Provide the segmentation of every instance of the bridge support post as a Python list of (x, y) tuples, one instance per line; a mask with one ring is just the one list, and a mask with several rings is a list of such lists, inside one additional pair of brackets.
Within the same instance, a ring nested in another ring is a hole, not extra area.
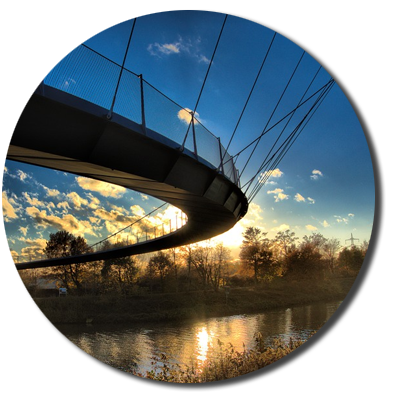
[(146, 127), (145, 114), (144, 94), (143, 81), (143, 76), (141, 73), (139, 76), (140, 81), (140, 85), (141, 103), (141, 122), (142, 130), (144, 135), (147, 135)]
[(194, 112), (191, 112), (192, 119), (191, 117), (192, 131), (193, 139), (194, 151), (196, 159), (198, 160), (198, 155), (196, 139), (195, 133), (194, 120)]
[(220, 158), (221, 162), (220, 163), (219, 171), (224, 175), (223, 157), (222, 152), (221, 141), (219, 137), (218, 138), (219, 146)]
[(44, 28), (46, 24), (45, 16), (43, 14), (40, 19), (42, 22), (40, 34), (40, 50), (39, 71), (39, 87), (41, 95), (44, 96), (44, 73), (43, 69), (44, 51)]

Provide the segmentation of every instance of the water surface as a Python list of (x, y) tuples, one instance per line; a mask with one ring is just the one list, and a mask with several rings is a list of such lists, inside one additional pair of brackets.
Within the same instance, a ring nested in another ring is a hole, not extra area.
[(339, 306), (341, 302), (337, 301), (270, 311), (251, 315), (243, 314), (226, 317), (210, 318), (201, 321), (167, 322), (160, 323), (152, 322), (136, 324), (100, 325), (62, 325), (57, 328), (80, 348), (101, 361), (126, 368), (135, 368), (141, 372), (151, 369), (151, 363), (154, 356), (166, 355), (171, 362), (190, 365), (192, 361), (198, 362), (199, 367), (208, 357), (214, 357), (218, 348), (218, 340), (226, 344), (231, 343), (237, 351), (242, 351), (244, 345), (247, 349), (253, 348), (255, 344), (254, 335), (260, 331), (266, 341), (271, 341), (275, 338), (281, 338), (286, 341), (291, 337), (297, 339), (307, 339), (311, 332), (318, 329), (329, 319)]

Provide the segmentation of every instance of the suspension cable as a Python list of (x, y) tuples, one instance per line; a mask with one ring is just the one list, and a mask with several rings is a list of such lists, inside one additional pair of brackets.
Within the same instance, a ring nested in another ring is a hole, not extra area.
[[(194, 109), (192, 112), (193, 117), (194, 116), (196, 112), (202, 93), (212, 64), (221, 38), (228, 15), (229, 14), (226, 14), (219, 34), (213, 53), (208, 66), (207, 71), (200, 90)], [(181, 146), (181, 149), (183, 149), (188, 135), (191, 123), (194, 123), (192, 118), (192, 122), (188, 124), (188, 126), (183, 142)]]
[[(307, 113), (293, 131), (290, 136), (286, 139), (275, 153), (267, 161), (262, 164), (262, 168), (264, 171), (261, 178), (257, 184), (253, 188), (249, 196), (249, 202), (251, 202), (258, 193), (261, 188), (269, 178), (272, 174), (274, 170), (282, 160), (309, 122), (324, 100), (332, 88), (335, 82), (331, 79), (329, 87), (328, 85), (322, 94), (321, 94)], [(269, 167), (269, 171), (265, 173), (269, 165), (274, 159), (273, 165)], [(256, 177), (261, 170), (259, 169), (255, 175)], [(279, 153), (278, 157), (275, 160), (275, 156)], [(251, 179), (254, 180), (254, 177)]]
[(253, 84), (243, 108), (239, 118), (232, 134), (228, 144), (222, 157), (220, 166), (221, 168), (221, 166), (230, 146), (235, 135), (237, 129), (240, 123), (249, 101), (251, 97), (257, 82), (265, 63), (268, 56), (271, 48), (276, 36), (276, 32), (275, 32), (270, 43), (263, 60)]
[[(248, 184), (248, 188), (246, 190), (245, 194), (246, 194), (253, 181), (258, 174), (262, 169), (265, 162), (266, 161), (276, 145), (292, 119), (294, 117), (295, 113), (293, 113), (288, 119), (285, 125), (276, 139), (274, 143), (270, 149), (264, 160), (256, 173), (242, 188), (246, 187)], [(298, 105), (300, 104), (308, 92), (310, 88), (315, 80), (321, 69), (321, 65), (314, 75), (306, 89), (297, 104)]]
[[(291, 133), (276, 151), (270, 159), (263, 163), (262, 171), (263, 168), (265, 172), (263, 172), (261, 178), (257, 184), (253, 188), (249, 196), (249, 202), (253, 200), (267, 180), (269, 179), (273, 172), (296, 140), (306, 125), (314, 114), (315, 113), (311, 114), (312, 111), (317, 109), (325, 97), (332, 87), (335, 81), (331, 80), (329, 86), (325, 87), (324, 91), (320, 94), (306, 114)], [(250, 185), (254, 180), (254, 178), (259, 174), (260, 168), (256, 175), (250, 180)], [(270, 163), (274, 160), (274, 163), (270, 167)], [(274, 157), (278, 154), (278, 157)], [(268, 167), (270, 169), (267, 171)]]
[[(291, 75), (278, 101), (275, 106), (275, 107), (270, 116), (263, 130), (267, 129), (268, 126), (280, 103), (283, 97), (293, 78), (304, 56), (305, 52), (304, 50)], [(251, 159), (253, 155), (261, 140), (261, 136), (257, 141), (242, 170), (239, 176), (239, 178), (241, 177), (243, 173)]]
[(255, 195), (252, 193), (257, 192), (261, 187), (271, 175), (273, 171), (277, 166), (297, 139), (300, 134), (304, 129), (321, 104), (332, 87), (331, 85), (326, 91), (322, 94), (318, 98), (302, 120), (296, 127), (291, 134), (282, 144), (279, 148), (269, 160), (265, 163), (263, 163), (264, 170), (265, 172), (271, 162), (279, 152), (279, 156), (275, 160), (273, 165), (270, 169), (267, 174), (263, 173), (263, 175), (256, 186), (253, 189), (249, 197), (253, 199)]
[(117, 235), (123, 231), (129, 228), (135, 224), (139, 222), (145, 218), (149, 216), (158, 210), (166, 205), (167, 204), (166, 202), (164, 203), (152, 211), (135, 221), (125, 227), (110, 235), (98, 242), (88, 247), (91, 248), (92, 248), (106, 241), (112, 237)]
[(230, 161), (236, 158), (242, 153), (246, 150), (252, 145), (261, 137), (262, 137), (269, 132), (287, 118), (291, 115), (296, 112), (296, 110), (303, 106), (319, 93), (324, 90), (324, 88), (330, 84), (333, 80), (332, 78), (331, 80), (316, 91), (300, 104), (297, 106), (278, 121), (269, 128), (263, 132), (256, 138), (247, 145), (244, 147), (234, 155), (232, 156), (226, 161), (223, 163), (225, 164)]
[(115, 91), (110, 109), (107, 115), (107, 119), (111, 119), (118, 91), (120, 83), (120, 82), (124, 68), (125, 63), (127, 56), (129, 50), (130, 44), (134, 30), (136, 23), (136, 17), (133, 22), (130, 34), (125, 52), (122, 64), (118, 78), (118, 79)]

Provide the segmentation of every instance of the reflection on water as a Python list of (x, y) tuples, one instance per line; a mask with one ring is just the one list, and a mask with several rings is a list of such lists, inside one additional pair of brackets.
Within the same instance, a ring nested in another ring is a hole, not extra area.
[(212, 330), (210, 334), (204, 326), (200, 329), (199, 329), (196, 335), (196, 342), (195, 347), (197, 351), (198, 355), (197, 356), (197, 360), (204, 362), (207, 358), (207, 356), (208, 350), (212, 340), (213, 334)]
[(197, 362), (199, 369), (206, 359), (215, 356), (220, 341), (226, 344), (231, 343), (237, 351), (242, 351), (243, 345), (251, 349), (254, 345), (254, 334), (260, 331), (267, 342), (279, 337), (286, 341), (291, 337), (298, 339), (306, 339), (310, 332), (320, 328), (331, 316), (336, 310), (340, 302), (289, 308), (285, 310), (276, 310), (263, 313), (248, 315), (244, 314), (218, 318), (210, 318), (197, 322), (144, 323), (133, 325), (58, 326), (59, 330), (81, 349), (99, 360), (124, 367), (134, 367), (140, 371), (151, 369), (152, 358), (164, 352), (173, 363), (189, 365), (193, 362)]

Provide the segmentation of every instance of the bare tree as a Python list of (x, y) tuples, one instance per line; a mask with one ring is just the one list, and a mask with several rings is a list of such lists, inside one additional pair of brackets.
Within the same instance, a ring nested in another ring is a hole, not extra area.
[(339, 240), (335, 238), (331, 238), (326, 241), (323, 246), (323, 250), (324, 256), (328, 261), (328, 267), (331, 273), (333, 273), (334, 269), (334, 265), (336, 257), (341, 247), (340, 242)]
[(274, 243), (275, 245), (278, 249), (278, 256), (284, 257), (284, 258), (288, 256), (291, 252), (295, 250), (296, 246), (296, 241), (299, 238), (295, 236), (295, 232), (289, 230), (289, 229), (285, 231), (279, 231), (276, 235), (274, 239)]

